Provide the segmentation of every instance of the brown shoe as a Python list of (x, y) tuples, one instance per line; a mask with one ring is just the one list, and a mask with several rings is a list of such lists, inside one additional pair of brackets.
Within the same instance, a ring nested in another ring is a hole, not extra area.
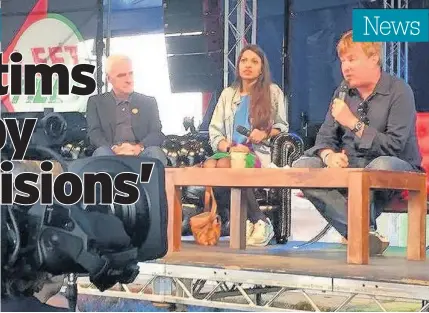
[(376, 232), (370, 232), (369, 235), (369, 252), (370, 256), (381, 255), (384, 253), (384, 252), (388, 247), (390, 243), (387, 239), (378, 233)]

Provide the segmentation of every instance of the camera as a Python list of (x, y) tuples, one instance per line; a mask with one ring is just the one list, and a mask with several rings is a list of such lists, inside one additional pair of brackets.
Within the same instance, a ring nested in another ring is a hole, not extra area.
[[(132, 283), (140, 272), (138, 263), (163, 257), (167, 252), (167, 204), (165, 190), (165, 176), (163, 164), (156, 159), (127, 156), (103, 156), (97, 157), (87, 156), (71, 159), (64, 157), (61, 153), (63, 147), (70, 144), (69, 137), (74, 142), (84, 142), (81, 131), (85, 126), (76, 114), (50, 113), (36, 113), (37, 122), (33, 130), (35, 136), (28, 140), (24, 160), (12, 160), (14, 144), (6, 139), (2, 148), (1, 227), (2, 297), (29, 296), (40, 290), (47, 276), (68, 274), (89, 276), (90, 280), (99, 290), (103, 291), (118, 283)], [(41, 190), (40, 194), (55, 188), (52, 201), (42, 201), (42, 197), (30, 204), (15, 201), (7, 202), (3, 193), (14, 187), (14, 196), (31, 197), (35, 184)], [(62, 171), (50, 180), (43, 177), (28, 183), (30, 176), (25, 175), (48, 174), (42, 165), (48, 161), (61, 165)], [(82, 194), (73, 201), (58, 200), (54, 193), (60, 190), (70, 198), (77, 180), (82, 184)], [(16, 119), (17, 124), (21, 125), (26, 118), (34, 118), (34, 113), (7, 113), (2, 118)], [(105, 196), (112, 192), (116, 194), (121, 201), (107, 201)], [(94, 192), (93, 201), (85, 201), (87, 192)], [(56, 181), (70, 181), (54, 188)], [(124, 201), (132, 195), (137, 195), (133, 201)], [(66, 135), (74, 128), (74, 136)], [(93, 175), (91, 180), (87, 179), (88, 174)], [(77, 131), (76, 120), (80, 121)], [(58, 179), (62, 174), (66, 178)], [(112, 183), (106, 185), (106, 180)]]

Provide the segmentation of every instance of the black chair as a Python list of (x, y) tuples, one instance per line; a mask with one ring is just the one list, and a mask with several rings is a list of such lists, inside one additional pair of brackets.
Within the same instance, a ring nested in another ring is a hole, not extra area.
[[(203, 161), (214, 153), (210, 147), (207, 133), (200, 133), (192, 132), (182, 136), (168, 135), (163, 146), (165, 152), (169, 160), (169, 165), (174, 167), (193, 166)], [(290, 235), (291, 227), (291, 190), (287, 188), (257, 188), (255, 191), (258, 202), (263, 212), (272, 220), (277, 243), (286, 243)], [(304, 142), (298, 135), (291, 133), (281, 133), (272, 139), (273, 146), (272, 153), (272, 161), (276, 166), (281, 167), (289, 166), (303, 154), (304, 148)], [(194, 215), (202, 212), (203, 205), (204, 187), (198, 186), (182, 187), (182, 201), (183, 205), (182, 224), (182, 235), (190, 235), (189, 219)], [(228, 188), (215, 188), (215, 196), (218, 202), (219, 214), (221, 215), (223, 228), (222, 235), (229, 235), (229, 197)]]
[[(272, 194), (267, 198), (266, 202), (271, 206), (272, 210), (266, 213), (266, 215), (271, 216), (273, 223), (276, 240), (277, 243), (283, 244), (287, 242), (290, 236), (291, 228), (291, 188), (273, 188), (268, 190), (268, 194)], [(300, 136), (293, 133), (281, 133), (273, 139), (272, 161), (276, 166), (281, 167), (287, 166), (291, 167), (293, 162), (303, 155), (304, 151), (304, 143)]]

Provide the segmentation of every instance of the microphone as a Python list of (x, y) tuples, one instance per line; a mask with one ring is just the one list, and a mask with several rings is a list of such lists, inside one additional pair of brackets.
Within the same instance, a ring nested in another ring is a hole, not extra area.
[[(239, 125), (236, 127), (236, 131), (240, 134), (246, 137), (249, 137), (251, 133), (246, 127)], [(268, 147), (272, 148), (272, 144), (267, 140), (263, 140), (259, 143)]]
[[(346, 94), (348, 93), (348, 89), (347, 85), (343, 82), (340, 87), (338, 97), (340, 100), (345, 101)], [(338, 122), (336, 121), (334, 121), (334, 125), (337, 127), (340, 126)]]
[(343, 83), (340, 87), (340, 89), (338, 97), (340, 99), (343, 101), (345, 100), (346, 95), (348, 91), (348, 89), (347, 85)]

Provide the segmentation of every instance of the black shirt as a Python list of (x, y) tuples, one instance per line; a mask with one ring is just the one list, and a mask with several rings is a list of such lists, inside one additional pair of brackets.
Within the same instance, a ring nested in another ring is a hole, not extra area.
[[(373, 94), (364, 101), (357, 90), (350, 88), (345, 100), (351, 110), (360, 120), (366, 122), (361, 139), (349, 129), (342, 126), (334, 120), (329, 110), (316, 138), (315, 146), (306, 151), (305, 156), (317, 156), (320, 150), (326, 148), (339, 152), (344, 149), (349, 158), (349, 167), (361, 167), (362, 159), (366, 160), (363, 164), (367, 164), (379, 156), (394, 156), (406, 161), (418, 169), (420, 169), (422, 159), (419, 150), (416, 132), (416, 111), (413, 91), (409, 85), (403, 80), (382, 71), (380, 79), (376, 86)], [(334, 93), (333, 99), (339, 95), (339, 86)]]
[(131, 119), (130, 104), (132, 93), (127, 100), (121, 100), (117, 98), (113, 92), (112, 93), (116, 101), (116, 125), (114, 143), (116, 144), (120, 144), (124, 142), (130, 142), (135, 143), (136, 139), (132, 128)]

